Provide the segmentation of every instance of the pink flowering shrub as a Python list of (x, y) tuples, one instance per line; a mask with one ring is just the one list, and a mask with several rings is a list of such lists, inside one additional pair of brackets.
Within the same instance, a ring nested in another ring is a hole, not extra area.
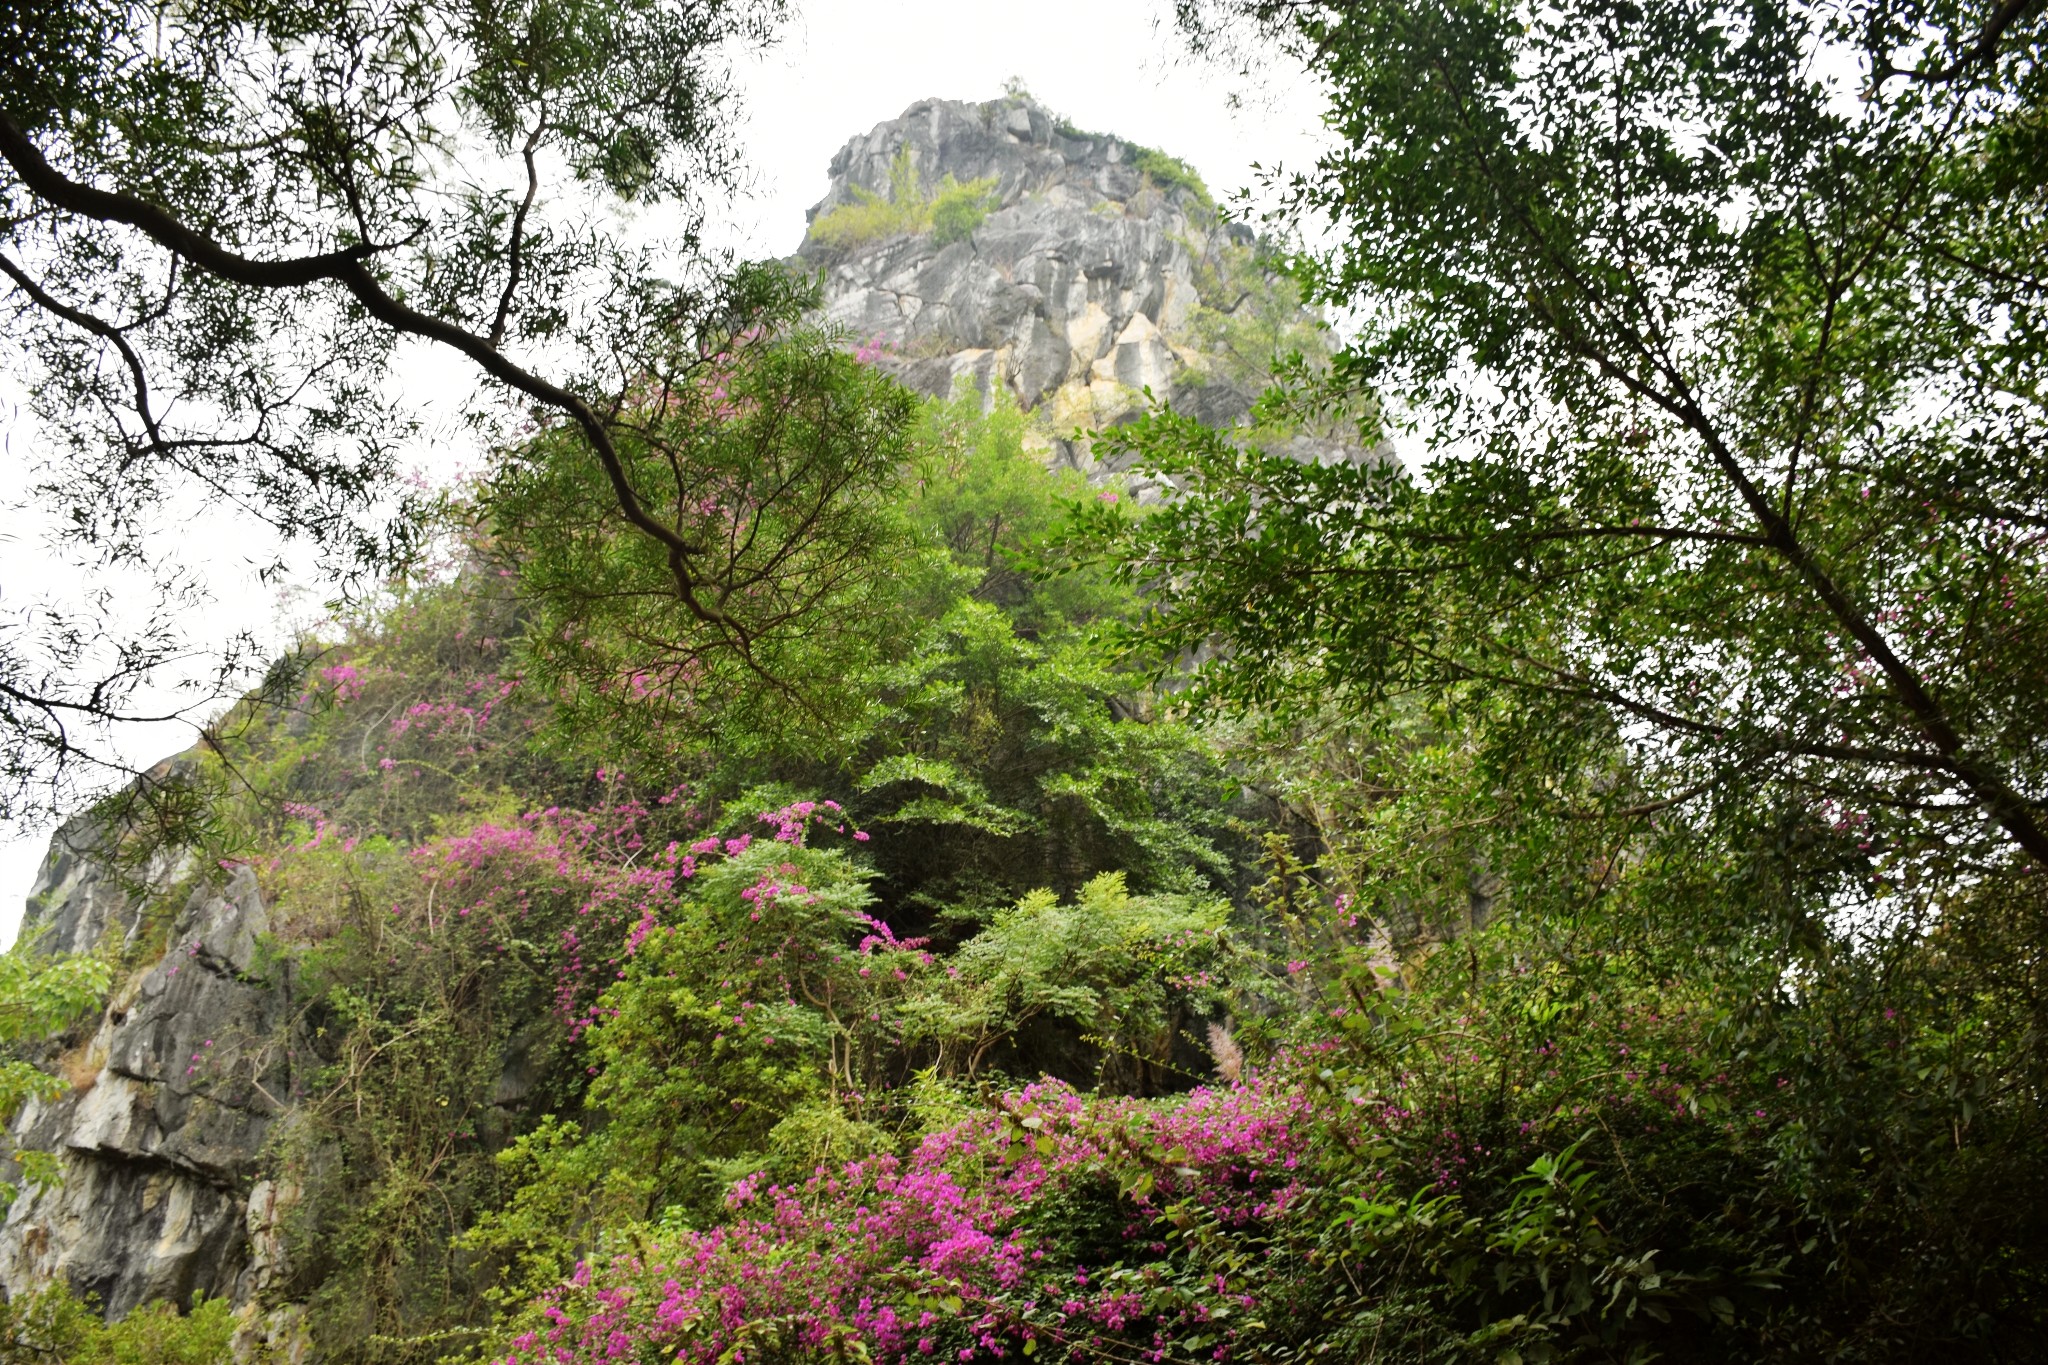
[(1171, 1052), (1175, 1012), (1209, 996), (1181, 980), (1189, 963), (1216, 959), (1221, 907), (1186, 896), (1132, 897), (1115, 874), (1093, 879), (1070, 904), (1045, 891), (1028, 896), (981, 933), (942, 955), (922, 936), (904, 936), (871, 910), (866, 869), (839, 850), (811, 847), (815, 829), (852, 839), (833, 804), (801, 801), (759, 817), (769, 839), (703, 839), (690, 852), (709, 858), (674, 911), (628, 941), (632, 957), (582, 1020), (590, 1116), (521, 1138), (505, 1159), (519, 1170), (519, 1191), (505, 1210), (484, 1217), (469, 1244), (532, 1271), (554, 1266), (534, 1287), (566, 1274), (594, 1235), (649, 1219), (697, 1224), (719, 1216), (728, 1187), (763, 1180), (798, 1185), (813, 1171), (895, 1150), (906, 1126), (930, 1123), (929, 1100), (958, 1103), (948, 1079), (987, 1075), (1021, 1025), (1039, 1019), (1090, 1033), (1102, 1052), (1092, 1069), (1108, 1081), (1158, 1068)]
[(1031, 1357), (1128, 1362), (1360, 1359), (1383, 1347), (1389, 1359), (1597, 1359), (1602, 1341), (1686, 1342), (1738, 1313), (1764, 1313), (1781, 1282), (1785, 1237), (1769, 1219), (1715, 1227), (1729, 1190), (1765, 1187), (1772, 1128), (1748, 1081), (1715, 1068), (1711, 1010), (1683, 985), (1641, 982), (1625, 963), (1594, 962), (1593, 989), (1505, 966), (1493, 1001), (1467, 1000), (1450, 958), (1405, 1000), (1332, 980), (1326, 1006), (1244, 1083), (1157, 1101), (1087, 1096), (1052, 1081), (1029, 1085), (933, 1128), (902, 1154), (881, 1134), (869, 1156), (819, 1166), (806, 1179), (736, 1178), (719, 1221), (687, 1231), (617, 1220), (590, 1231), (598, 1248), (506, 1324), (498, 1365), (594, 1365), (608, 1361), (985, 1360)]
[(321, 679), (331, 686), (333, 699), (337, 705), (344, 705), (356, 699), (363, 691), (367, 681), (363, 670), (351, 664), (343, 663), (323, 667), (317, 671)]
[(504, 1263), (546, 1268), (545, 1281), (567, 1271), (577, 1228), (631, 1221), (657, 1209), (693, 1219), (714, 1212), (730, 1180), (768, 1164), (793, 1171), (873, 1150), (885, 1138), (868, 1120), (868, 1092), (886, 1092), (904, 1037), (901, 1002), (937, 966), (923, 939), (901, 936), (871, 912), (867, 869), (852, 856), (858, 834), (833, 802), (803, 800), (757, 814), (752, 831), (669, 846), (614, 876), (602, 891), (630, 883), (628, 893), (606, 907), (610, 952), (564, 960), (564, 991), (578, 1071), (585, 1076), (584, 1115), (521, 1135), (503, 1157), (519, 1186), (508, 1204), (479, 1221), (470, 1244)]
[(1245, 1236), (1283, 1217), (1300, 1192), (1302, 1094), (1298, 1089), (1257, 1083), (1156, 1102), (1090, 1097), (1046, 1081), (1005, 1097), (986, 1111), (930, 1133), (904, 1159), (883, 1155), (820, 1170), (799, 1184), (777, 1186), (745, 1178), (731, 1188), (729, 1221), (709, 1229), (642, 1240), (630, 1250), (581, 1262), (568, 1282), (544, 1296), (511, 1331), (504, 1365), (592, 1365), (622, 1360), (774, 1360), (818, 1353), (899, 1361), (1048, 1354), (1077, 1359), (1228, 1359), (1243, 1320), (1259, 1306), (1228, 1273), (1196, 1268), (1179, 1229), (1198, 1224)]
[[(561, 1129), (551, 1114), (580, 1114), (593, 1080), (629, 1088), (630, 1073), (593, 1064), (605, 1056), (596, 1038), (625, 1005), (609, 995), (642, 957), (657, 961), (641, 978), (671, 988), (673, 966), (722, 1021), (701, 1035), (710, 1055), (700, 1078), (720, 1087), (706, 1126), (733, 1117), (735, 1097), (766, 1120), (734, 1126), (740, 1150), (818, 1086), (821, 1070), (794, 1027), (779, 1039), (754, 992), (726, 991), (703, 976), (726, 967), (715, 952), (683, 952), (744, 934), (801, 965), (815, 932), (824, 951), (854, 955), (876, 925), (851, 904), (861, 880), (846, 854), (810, 847), (819, 832), (851, 850), (855, 831), (829, 802), (737, 813), (724, 836), (689, 837), (694, 814), (678, 789), (648, 802), (626, 795), (616, 773), (600, 769), (594, 780), (614, 798), (581, 811), (561, 807), (477, 816), (415, 843), (359, 832), (309, 803), (292, 803), (287, 842), (257, 866), (309, 1002), (306, 1036), (282, 1038), (300, 1121), (276, 1155), (278, 1174), (309, 1192), (292, 1232), (295, 1268), (330, 1296), (366, 1294), (381, 1312), (473, 1314), (496, 1263), (480, 1261), (481, 1283), (433, 1270), (449, 1241), (505, 1207), (497, 1152)], [(323, 1339), (345, 1341), (360, 1312), (346, 1296), (322, 1302)], [(682, 1037), (665, 1039), (660, 1059), (682, 1080), (689, 1076)], [(542, 1106), (505, 1103), (507, 1085), (544, 1086)], [(767, 1072), (762, 1084), (744, 1085), (747, 1059), (758, 1046)], [(355, 1269), (389, 1264), (393, 1275), (365, 1283)], [(747, 1055), (719, 1046), (724, 1033)]]

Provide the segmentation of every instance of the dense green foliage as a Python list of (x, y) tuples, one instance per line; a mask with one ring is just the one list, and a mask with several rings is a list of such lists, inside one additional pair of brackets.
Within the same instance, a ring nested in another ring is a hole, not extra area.
[[(1674, 962), (1682, 944), (1637, 932), (1627, 945), (1501, 923), (1411, 964), (1402, 975), (1338, 913), (1315, 964), (1294, 963), (1298, 1005), (1282, 1045), (1237, 1084), (1149, 1105), (1085, 1102), (1049, 1084), (927, 1115), (926, 1137), (901, 1159), (871, 1156), (772, 1188), (742, 1181), (727, 1218), (711, 1230), (657, 1229), (600, 1257), (509, 1330), (516, 1358), (602, 1361), (615, 1342), (696, 1362), (753, 1341), (817, 1360), (859, 1350), (890, 1361), (940, 1352), (976, 1359), (1049, 1352), (1063, 1358), (1316, 1360), (1334, 1353), (1402, 1360), (1822, 1359), (2028, 1358), (2039, 1329), (2039, 1263), (2001, 1250), (2041, 1243), (2039, 1113), (2010, 1016), (1979, 1031), (1985, 1002), (1956, 1000), (1954, 976), (1912, 976), (1913, 943), (1891, 945), (1885, 994), (1873, 996), (1860, 965), (1809, 977), (1801, 997), (1783, 994), (1749, 950)], [(1278, 887), (1304, 926), (1313, 887)]]
[[(59, 956), (52, 958), (36, 954), (31, 940), (0, 956), (0, 1045), (18, 1046), (65, 1028), (100, 1002), (113, 979), (111, 963), (92, 957)], [(0, 1120), (11, 1119), (25, 1101), (62, 1094), (64, 1084), (40, 1067), (17, 1055), (0, 1060)], [(15, 1148), (5, 1153), (16, 1165), (23, 1185), (45, 1184), (58, 1178), (53, 1154)], [(0, 1209), (11, 1203), (20, 1188), (13, 1184), (0, 1185)]]
[[(265, 1163), (284, 1189), (290, 1276), (275, 1296), (308, 1305), (313, 1341), (339, 1359), (428, 1360), (474, 1348), (493, 1311), (547, 1288), (597, 1244), (715, 1220), (735, 1179), (788, 1177), (908, 1141), (976, 1086), (1051, 1072), (1077, 1084), (1149, 1094), (1180, 1089), (1206, 1067), (1199, 1044), (1237, 961), (1225, 891), (1251, 880), (1231, 781), (1192, 730), (1163, 720), (1086, 646), (1086, 629), (1130, 610), (1128, 592), (1091, 573), (1042, 582), (1029, 571), (1080, 485), (1049, 473), (1025, 450), (1023, 416), (961, 399), (915, 411), (899, 389), (800, 330), (740, 339), (700, 408), (703, 483), (678, 501), (734, 540), (736, 575), (756, 567), (742, 518), (805, 517), (818, 560), (770, 559), (732, 594), (761, 622), (785, 584), (810, 594), (787, 616), (804, 630), (757, 634), (757, 660), (841, 678), (817, 707), (778, 692), (767, 670), (690, 673), (692, 620), (662, 609), (665, 566), (588, 485), (575, 448), (544, 431), (475, 496), (470, 546), (445, 582), (410, 586), (281, 673), (298, 683), (223, 718), (187, 785), (205, 808), (206, 859), (253, 868), (276, 922), (262, 974), (288, 987), (295, 1009), (278, 1037), (221, 1040), (240, 1055), (281, 1055), (294, 1108)], [(37, 971), (84, 976), (87, 998), (105, 987), (107, 964), (85, 961)], [(166, 948), (160, 923), (122, 964), (147, 966)], [(139, 863), (162, 832), (146, 827), (123, 853)]]
[(88, 1303), (78, 1300), (61, 1282), (0, 1305), (0, 1359), (15, 1365), (36, 1365), (40, 1362), (67, 1365), (215, 1365), (228, 1358), (235, 1324), (226, 1299), (199, 1299), (187, 1314), (165, 1301), (144, 1306), (117, 1324), (106, 1324)]
[[(1284, 271), (1284, 264), (1265, 242), (1242, 243), (1226, 233), (1210, 233), (1204, 241), (1187, 240), (1199, 302), (1189, 317), (1189, 331), (1200, 366), (1191, 382), (1226, 381), (1254, 394), (1271, 381), (1276, 366), (1321, 364), (1333, 349), (1325, 327), (1303, 308), (1300, 284)], [(1290, 430), (1299, 428), (1308, 414), (1293, 410), (1281, 419)]]
[(1315, 10), (1242, 5), (1317, 57), (1342, 141), (1297, 184), (1288, 212), (1334, 222), (1332, 245), (1303, 264), (1312, 300), (1357, 311), (1361, 332), (1341, 360), (1339, 388), (1367, 389), (1426, 442), (1427, 473), (1261, 460), (1217, 436), (1164, 420), (1129, 443), (1187, 477), (1188, 502), (1123, 551), (1164, 587), (1153, 633), (1168, 652), (1223, 628), (1233, 637), (1232, 694), (1256, 702), (1341, 691), (1363, 712), (1394, 696), (1483, 692), (1515, 701), (1510, 737), (1535, 771), (1583, 770), (1617, 731), (1634, 735), (1632, 778), (1652, 802), (1758, 789), (1858, 824), (1876, 877), (1892, 888), (1926, 861), (1997, 868), (2014, 847), (2045, 863), (2040, 506), (2039, 287), (2039, 19), (2005, 11), (1988, 49), (1976, 51), (1977, 21), (1948, 7), (1799, 5), (1750, 11), (1675, 1), (1525, 12), (1479, 2)]
[[(861, 699), (834, 682), (864, 673), (876, 661), (876, 618), (894, 605), (879, 567), (908, 542), (893, 492), (908, 456), (913, 397), (818, 334), (786, 326), (810, 297), (800, 289), (763, 312), (741, 315), (707, 357), (684, 357), (619, 428), (618, 450), (645, 512), (670, 527), (697, 567), (679, 605), (674, 548), (639, 532), (619, 509), (609, 476), (590, 462), (574, 430), (551, 431), (499, 467), (485, 497), (484, 515), (531, 607), (522, 624), (525, 661), (543, 685), (558, 685), (570, 728), (631, 730), (659, 749), (703, 742), (706, 732), (739, 715), (756, 736), (794, 727), (824, 744)], [(710, 701), (758, 692), (744, 708)], [(723, 742), (744, 745), (742, 734), (728, 728)]]
[[(622, 3), (361, 5), (351, 0), (152, 4), (19, 0), (0, 9), (0, 301), (10, 329), (8, 377), (32, 397), (40, 433), (24, 473), (81, 569), (117, 563), (139, 574), (119, 615), (106, 586), (11, 611), (0, 638), (0, 820), (65, 808), (124, 772), (99, 740), (105, 722), (134, 715), (136, 690), (208, 657), (218, 668), (163, 706), (196, 722), (251, 680), (250, 641), (187, 641), (185, 612), (204, 596), (158, 519), (183, 496), (228, 504), (285, 538), (311, 539), (345, 579), (374, 581), (422, 553), (423, 508), (394, 484), (397, 453), (418, 422), (386, 385), (401, 337), (459, 353), (479, 390), (447, 392), (481, 428), (510, 437), (530, 412), (579, 430), (584, 460), (606, 474), (616, 509), (672, 556), (673, 594), (687, 603), (701, 568), (692, 545), (643, 512), (617, 445), (650, 437), (611, 429), (609, 417), (675, 375), (675, 340), (759, 309), (761, 276), (730, 272), (700, 241), (705, 199), (736, 183), (729, 61), (774, 39), (784, 11), (780, 0), (626, 0)], [(610, 211), (627, 204), (664, 204), (659, 240)]]
[[(1162, 411), (1112, 442), (1172, 479), (1179, 497), (1154, 516), (1090, 507), (1082, 541), (1151, 595), (1126, 645), (1159, 662), (1208, 648), (1200, 702), (1244, 715), (1247, 742), (1323, 834), (1319, 873), (1405, 989), (1374, 1066), (1331, 1074), (1369, 1096), (1413, 1089), (1423, 1074), (1404, 1031), (1453, 1031), (1489, 1102), (1458, 1085), (1442, 1130), (1494, 1154), (1445, 1206), (1374, 1196), (1370, 1241), (1339, 1249), (1359, 1328), (1326, 1318), (1313, 1341), (1415, 1359), (1512, 1351), (1523, 1358), (2024, 1359), (2038, 1333), (2041, 1180), (2043, 844), (2040, 478), (2022, 452), (2038, 442), (2037, 229), (2038, 17), (1802, 8), (1735, 13), (1697, 4), (1523, 12), (1459, 5), (1182, 7), (1198, 38), (1226, 44), (1233, 17), (1317, 57), (1343, 140), (1295, 185), (1288, 212), (1337, 224), (1299, 271), (1312, 299), (1353, 310), (1360, 331), (1327, 372), (1303, 367), (1266, 407), (1367, 412), (1362, 435), (1419, 434), (1426, 458), (1308, 466)], [(1645, 1054), (1678, 1075), (1685, 1108), (1721, 1089), (1721, 1130), (1646, 1122), (1625, 1088)], [(1627, 1038), (1594, 1017), (1555, 1025), (1553, 992), (1639, 1001)], [(1567, 1101), (1520, 1068), (1600, 1039)], [(1689, 1020), (1661, 1056), (1654, 1020)]]
[[(807, 296), (784, 276), (748, 271), (729, 310), (646, 342), (653, 364), (603, 425), (650, 535), (572, 424), (531, 432), (458, 508), (457, 559), (288, 663), (194, 764), (204, 859), (252, 868), (278, 926), (260, 969), (298, 1003), (280, 1038), (295, 1105), (265, 1162), (291, 1200), (287, 1284), (328, 1358), (370, 1361), (956, 1361), (1879, 1362), (2032, 1360), (2048, 1329), (2048, 933), (2042, 715), (2048, 493), (2039, 476), (2039, 13), (1598, 4), (1530, 12), (1473, 0), (1181, 7), (1198, 41), (1224, 43), (1233, 16), (1313, 57), (1335, 107), (1333, 149), (1294, 184), (1280, 227), (1331, 229), (1299, 257), (1229, 240), (1201, 260), (1195, 336), (1238, 385), (1290, 350), (1252, 421), (1219, 432), (1165, 409), (1098, 439), (1165, 480), (1162, 500), (1044, 468), (1014, 407), (915, 400), (801, 319)], [(821, 245), (972, 230), (986, 187), (922, 188), (906, 153), (891, 186), (818, 220)], [(10, 1311), (20, 1333), (127, 1360), (141, 1329), (101, 1329), (56, 1293)], [(11, 960), (22, 1033), (49, 1026), (106, 967)], [(1348, 308), (1359, 329), (1340, 347), (1295, 302)], [(225, 1321), (208, 1303), (162, 1339), (185, 1351)], [(1202, 196), (1178, 161), (1137, 152), (1155, 185)], [(1375, 443), (1390, 431), (1423, 439), (1411, 465)], [(1346, 458), (1293, 458), (1340, 433)]]
[(1176, 157), (1149, 147), (1132, 147), (1131, 163), (1151, 182), (1163, 190), (1180, 192), (1199, 209), (1212, 216), (1216, 205), (1206, 185), (1198, 174), (1187, 163)]

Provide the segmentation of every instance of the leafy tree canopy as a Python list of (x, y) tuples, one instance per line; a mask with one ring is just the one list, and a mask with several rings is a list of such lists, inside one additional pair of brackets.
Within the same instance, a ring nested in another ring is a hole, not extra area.
[[(380, 571), (414, 551), (423, 523), (387, 482), (411, 420), (388, 384), (401, 340), (453, 349), (515, 405), (572, 428), (624, 520), (665, 554), (672, 597), (726, 647), (746, 652), (762, 626), (697, 591), (718, 552), (648, 508), (632, 471), (650, 432), (633, 414), (714, 368), (728, 338), (786, 310), (789, 287), (763, 272), (730, 272), (702, 241), (704, 191), (737, 186), (725, 70), (734, 51), (771, 40), (784, 10), (778, 0), (541, 0), (513, 5), (450, 3), (73, 4), (23, 0), (0, 10), (0, 265), (11, 337), (10, 376), (30, 392), (47, 442), (38, 478), (86, 558), (162, 567), (159, 512), (173, 489), (196, 489), (322, 548), (337, 574)], [(167, 610), (149, 626), (109, 636), (99, 612), (34, 634), (19, 620), (0, 639), (0, 721), (7, 755), (0, 816), (64, 802), (65, 776), (96, 760), (90, 724), (125, 714), (136, 687), (185, 647), (173, 618), (186, 585), (167, 569), (157, 582)], [(504, 410), (479, 403), (472, 415), (496, 426)]]
[(2042, 15), (2033, 5), (1590, 3), (1533, 8), (1443, 0), (1423, 5), (1185, 4), (1186, 27), (1215, 51), (1256, 32), (1311, 60), (1331, 99), (1336, 146), (1288, 184), (1290, 220), (1326, 219), (1336, 231), (1299, 265), (1312, 299), (1353, 310), (1360, 329), (1335, 368), (1336, 390), (1378, 396), (1426, 452), (1412, 474), (1386, 461), (1315, 467), (1269, 457), (1167, 414), (1136, 426), (1123, 444), (1176, 475), (1185, 495), (1161, 516), (1098, 525), (1133, 578), (1160, 588), (1145, 636), (1166, 658), (1221, 636), (1215, 685), (1267, 708), (1336, 696), (1357, 717), (1396, 697), (1457, 709), (1481, 694), (1497, 702), (1483, 727), (1494, 758), (1587, 813), (1690, 811), (1764, 792), (1847, 858), (1860, 885), (1897, 886), (1923, 868), (2048, 861), (2048, 640), (2048, 478), (2038, 457), (2048, 419), (2037, 384), (2043, 310)]

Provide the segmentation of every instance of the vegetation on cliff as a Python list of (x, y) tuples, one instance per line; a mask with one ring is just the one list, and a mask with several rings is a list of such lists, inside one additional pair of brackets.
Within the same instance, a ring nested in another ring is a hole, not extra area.
[[(1279, 375), (1250, 421), (1221, 431), (1164, 408), (1098, 439), (1168, 495), (1048, 471), (1004, 400), (919, 402), (807, 317), (802, 283), (746, 271), (711, 315), (637, 342), (644, 364), (594, 428), (572, 413), (525, 435), (437, 522), (446, 559), (307, 646), (219, 725), (182, 784), (197, 867), (249, 869), (274, 919), (257, 974), (289, 985), (294, 1012), (277, 1034), (191, 1063), (202, 1089), (260, 1050), (289, 1057), (289, 1112), (264, 1160), (288, 1208), (270, 1303), (306, 1304), (312, 1346), (331, 1360), (544, 1363), (810, 1361), (1902, 1361), (2030, 1359), (2048, 1326), (2048, 1003), (2042, 721), (2048, 487), (2039, 468), (2040, 13), (1713, 9), (1683, 0), (1525, 12), (1441, 3), (1182, 6), (1199, 43), (1250, 31), (1317, 55), (1341, 139), (1288, 204), (1333, 226), (1321, 249), (1281, 261), (1246, 247), (1204, 263), (1220, 283), (1284, 265), (1308, 301), (1353, 310), (1359, 329), (1335, 356), (1315, 355), (1286, 290), (1194, 319), (1236, 363)], [(903, 184), (835, 211), (846, 240), (939, 227), (941, 202), (901, 162)], [(96, 967), (18, 967), (23, 1030), (75, 1008)], [(61, 1330), (120, 1355), (57, 1290), (8, 1316), (23, 1359)], [(1348, 431), (1359, 459), (1303, 462), (1291, 437)], [(1425, 439), (1410, 466), (1363, 454), (1398, 426)], [(171, 1342), (218, 1330), (219, 1304), (201, 1304)], [(1852, 99), (1817, 53), (1867, 67)]]
[(886, 196), (854, 185), (852, 201), (828, 209), (809, 226), (807, 239), (831, 250), (851, 250), (896, 236), (930, 233), (939, 246), (965, 240), (989, 212), (995, 181), (987, 177), (962, 184), (949, 173), (927, 191), (906, 148), (893, 162)]

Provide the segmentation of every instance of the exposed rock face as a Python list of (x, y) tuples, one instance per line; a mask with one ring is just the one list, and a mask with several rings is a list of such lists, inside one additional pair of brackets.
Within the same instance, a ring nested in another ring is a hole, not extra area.
[[(275, 1273), (276, 1190), (255, 1181), (257, 1162), (290, 1094), (291, 990), (281, 971), (265, 972), (261, 946), (271, 921), (252, 874), (246, 869), (191, 892), (169, 925), (169, 952), (119, 985), (94, 1029), (52, 1060), (71, 1089), (56, 1100), (31, 1102), (13, 1119), (10, 1136), (17, 1147), (58, 1153), (63, 1183), (21, 1192), (0, 1225), (0, 1285), (14, 1295), (63, 1276), (118, 1316), (152, 1298), (188, 1302), (195, 1291), (248, 1301), (260, 1278)], [(41, 947), (72, 951), (136, 940), (183, 868), (155, 867), (146, 894), (130, 896), (92, 855), (92, 831), (73, 822), (52, 843), (23, 932), (48, 925)]]
[[(34, 935), (38, 949), (52, 954), (90, 952), (105, 942), (110, 934), (124, 946), (133, 944), (144, 920), (144, 907), (99, 856), (107, 832), (94, 820), (81, 816), (67, 823), (54, 834), (30, 896), (20, 933), (24, 942)], [(154, 888), (169, 886), (182, 875), (183, 867), (175, 855), (163, 857), (130, 880)], [(152, 779), (164, 777), (175, 764), (174, 759), (150, 773)]]
[(980, 104), (927, 99), (846, 144), (831, 162), (832, 189), (811, 212), (812, 222), (867, 195), (888, 198), (898, 157), (904, 154), (927, 194), (948, 175), (963, 183), (992, 179), (994, 208), (966, 238), (943, 245), (933, 233), (899, 234), (840, 248), (808, 240), (798, 260), (825, 270), (826, 316), (883, 353), (877, 361), (921, 393), (944, 397), (964, 376), (987, 401), (995, 387), (1007, 389), (1024, 409), (1040, 412), (1061, 456), (1079, 463), (1086, 459), (1060, 436), (1121, 421), (1142, 409), (1145, 389), (1216, 425), (1229, 425), (1248, 411), (1258, 386), (1209, 350), (1201, 310), (1228, 315), (1242, 299), (1203, 298), (1197, 281), (1215, 282), (1228, 258), (1249, 259), (1250, 230), (1221, 224), (1202, 190), (1168, 171), (1158, 176), (1140, 167), (1145, 152), (1116, 137), (1073, 133), (1027, 97)]

